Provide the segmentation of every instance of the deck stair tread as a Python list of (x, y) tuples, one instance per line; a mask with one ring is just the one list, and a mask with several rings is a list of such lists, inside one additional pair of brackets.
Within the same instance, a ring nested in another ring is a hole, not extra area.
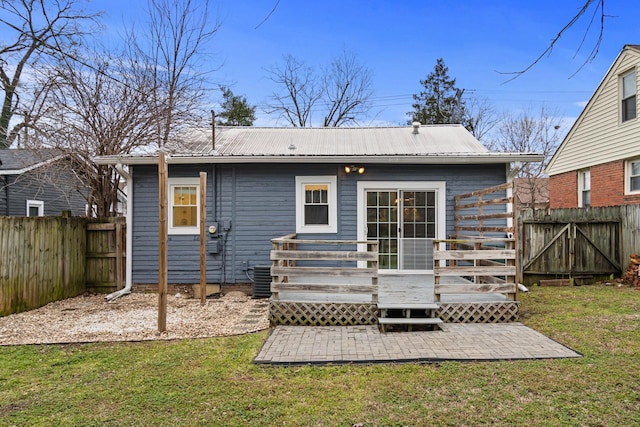
[(443, 322), (441, 319), (435, 316), (436, 310), (440, 308), (439, 304), (431, 302), (414, 302), (404, 301), (406, 302), (378, 303), (379, 314), (378, 321), (381, 331), (385, 332), (385, 326), (398, 325), (405, 326), (407, 331), (412, 331), (412, 326), (418, 326), (433, 325), (439, 327)]
[(434, 310), (440, 308), (439, 304), (433, 303), (412, 303), (409, 302), (405, 303), (377, 303), (379, 309), (405, 309), (426, 310)]
[(403, 317), (399, 318), (394, 318), (381, 317), (377, 320), (381, 324), (386, 324), (409, 325), (426, 325), (441, 324), (444, 322), (439, 318), (407, 318)]

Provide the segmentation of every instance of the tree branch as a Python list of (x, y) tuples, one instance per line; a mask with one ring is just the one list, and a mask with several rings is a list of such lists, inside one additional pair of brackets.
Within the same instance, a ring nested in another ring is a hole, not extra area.
[[(514, 76), (503, 83), (504, 84), (510, 82), (521, 76), (530, 70), (546, 56), (550, 55), (556, 44), (567, 31), (576, 24), (594, 2), (596, 3), (594, 14), (600, 9), (601, 23), (599, 36), (595, 46), (588, 58), (584, 62), (578, 71), (588, 63), (594, 59), (598, 51), (602, 38), (604, 30), (604, 19), (605, 15), (604, 10), (604, 0), (586, 0), (585, 2), (578, 12), (558, 33), (552, 40), (545, 50), (533, 61), (527, 66), (519, 71), (505, 72), (495, 71), (501, 74), (508, 75), (512, 75)], [(591, 24), (587, 27), (587, 33), (591, 25)]]

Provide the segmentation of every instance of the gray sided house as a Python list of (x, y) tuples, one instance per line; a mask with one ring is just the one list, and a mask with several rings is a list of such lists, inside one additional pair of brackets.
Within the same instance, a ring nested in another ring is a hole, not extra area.
[(0, 151), (0, 216), (58, 216), (64, 211), (71, 211), (72, 215), (79, 216), (86, 214), (86, 196), (88, 190), (72, 169), (73, 165), (69, 156), (56, 149), (5, 149)]
[[(529, 153), (496, 153), (487, 151), (464, 127), (457, 125), (434, 125), (430, 126), (365, 128), (280, 128), (218, 127), (213, 131), (199, 131), (165, 147), (168, 157), (169, 265), (168, 280), (170, 284), (195, 284), (199, 282), (199, 173), (206, 172), (207, 273), (207, 283), (248, 284), (255, 266), (270, 264), (271, 239), (297, 233), (298, 238), (360, 240), (379, 240), (379, 270), (397, 273), (428, 272), (434, 268), (423, 255), (432, 247), (432, 239), (444, 239), (453, 233), (453, 196), (508, 182), (511, 162), (540, 161), (540, 155)], [(126, 165), (128, 169), (127, 248), (127, 284), (158, 284), (159, 204), (158, 156), (154, 155), (100, 156), (96, 163)]]

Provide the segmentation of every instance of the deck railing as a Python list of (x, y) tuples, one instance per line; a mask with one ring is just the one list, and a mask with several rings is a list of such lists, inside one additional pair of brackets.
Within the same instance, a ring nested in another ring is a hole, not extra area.
[[(478, 239), (455, 240), (434, 240), (434, 284), (435, 300), (440, 301), (441, 295), (450, 294), (472, 294), (495, 293), (505, 294), (508, 300), (515, 301), (517, 297), (515, 240), (503, 238), (476, 238)], [(440, 278), (447, 276), (446, 283), (441, 283)]]
[[(272, 239), (271, 266), (272, 284), (271, 282), (272, 301), (279, 301), (281, 297), (280, 293), (311, 294), (315, 293), (336, 294), (350, 293), (371, 295), (371, 303), (376, 304), (378, 300), (378, 241), (337, 240), (313, 240), (297, 239), (295, 233), (283, 237)], [(365, 262), (367, 267), (358, 267), (358, 262)], [(361, 278), (367, 278), (369, 283), (363, 283)], [(351, 280), (355, 278), (360, 280)]]

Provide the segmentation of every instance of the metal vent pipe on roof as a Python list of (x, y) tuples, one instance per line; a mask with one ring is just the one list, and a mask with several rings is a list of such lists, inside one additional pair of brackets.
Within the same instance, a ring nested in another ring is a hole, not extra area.
[(415, 121), (412, 123), (413, 129), (413, 134), (419, 134), (419, 129), (421, 125), (421, 123), (417, 121)]

